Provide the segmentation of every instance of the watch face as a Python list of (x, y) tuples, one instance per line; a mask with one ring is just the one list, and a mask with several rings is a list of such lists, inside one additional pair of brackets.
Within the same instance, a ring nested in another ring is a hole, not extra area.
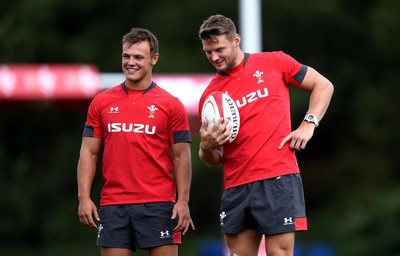
[(307, 115), (306, 116), (304, 120), (305, 120), (305, 121), (313, 123), (317, 126), (318, 126), (318, 122), (314, 115), (313, 114), (309, 114)]

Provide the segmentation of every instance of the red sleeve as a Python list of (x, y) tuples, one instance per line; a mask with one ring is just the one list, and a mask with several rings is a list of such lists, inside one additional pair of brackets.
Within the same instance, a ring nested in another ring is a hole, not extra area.
[(290, 56), (281, 51), (277, 52), (275, 52), (275, 60), (278, 66), (281, 70), (285, 84), (291, 84), (295, 86), (299, 86), (303, 79), (306, 71), (306, 67)]
[(191, 142), (191, 138), (189, 124), (187, 114), (183, 104), (181, 102), (178, 98), (174, 98), (173, 104), (171, 106), (171, 116), (169, 138), (170, 144), (172, 144), (180, 142)]
[(90, 137), (103, 138), (104, 134), (103, 130), (101, 114), (101, 101), (99, 96), (96, 96), (92, 101), (90, 105), (88, 110), (86, 124), (85, 123), (85, 128), (86, 130), (88, 126), (93, 131)]

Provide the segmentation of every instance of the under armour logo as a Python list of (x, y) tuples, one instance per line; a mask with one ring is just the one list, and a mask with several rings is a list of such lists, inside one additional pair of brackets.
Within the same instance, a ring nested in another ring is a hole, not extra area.
[(164, 230), (166, 231), (160, 231), (160, 238), (165, 238), (170, 237), (170, 234), (168, 230)]
[(286, 217), (288, 218), (284, 218), (284, 224), (282, 225), (292, 225), (293, 223), (293, 218), (291, 217)]
[(115, 113), (119, 113), (119, 107), (110, 107), (109, 113), (112, 113), (110, 114)]

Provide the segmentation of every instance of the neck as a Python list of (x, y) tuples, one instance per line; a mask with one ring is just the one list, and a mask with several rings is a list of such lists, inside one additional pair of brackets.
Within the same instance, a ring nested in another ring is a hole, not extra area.
[(245, 56), (244, 52), (240, 50), (237, 55), (235, 59), (234, 66), (232, 69), (234, 69), (240, 65), (243, 61)]
[(152, 81), (152, 77), (150, 76), (148, 76), (138, 81), (134, 81), (126, 79), (125, 82), (125, 86), (130, 89), (135, 90), (144, 90), (148, 88), (151, 85)]

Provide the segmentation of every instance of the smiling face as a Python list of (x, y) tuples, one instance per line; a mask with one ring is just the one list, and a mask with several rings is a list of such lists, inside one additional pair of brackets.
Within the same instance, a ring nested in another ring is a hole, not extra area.
[(208, 59), (211, 63), (216, 69), (217, 71), (221, 71), (225, 72), (234, 68), (239, 65), (242, 59), (242, 53), (239, 46), (240, 42), (240, 37), (237, 33), (230, 41), (226, 35), (221, 35), (217, 36), (212, 40), (202, 40), (203, 49)]
[(148, 41), (141, 41), (133, 44), (127, 43), (123, 44), (122, 61), (122, 69), (125, 75), (126, 79), (125, 84), (128, 88), (135, 89), (146, 89), (151, 83), (153, 66), (156, 64), (159, 56), (158, 53), (151, 55), (150, 46)]

